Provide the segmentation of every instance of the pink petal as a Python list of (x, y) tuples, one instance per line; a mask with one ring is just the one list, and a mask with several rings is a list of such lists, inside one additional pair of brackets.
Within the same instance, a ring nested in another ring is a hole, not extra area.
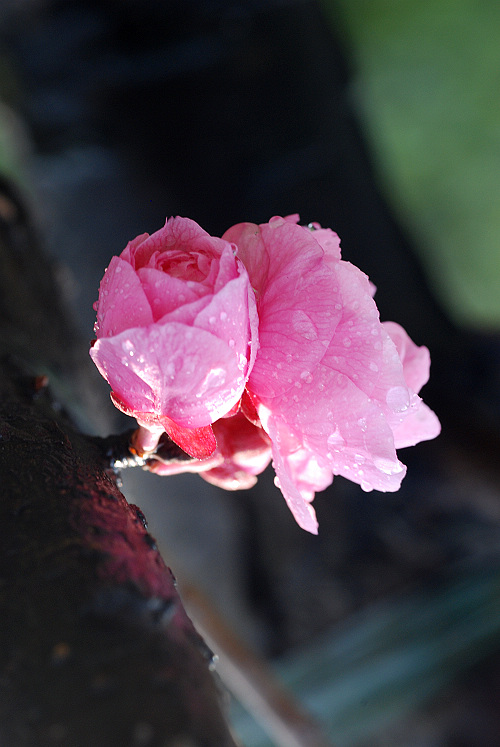
[(168, 219), (164, 226), (150, 236), (133, 247), (128, 246), (125, 251), (136, 269), (143, 267), (151, 266), (151, 260), (155, 253), (161, 254), (166, 251), (171, 251), (179, 249), (184, 251), (206, 253), (214, 257), (219, 257), (225, 246), (225, 242), (218, 238), (211, 236), (194, 221), (186, 218), (176, 217)]
[(272, 442), (272, 452), (273, 464), (276, 474), (276, 483), (283, 495), (287, 504), (299, 526), (305, 530), (313, 534), (318, 534), (318, 525), (314, 509), (310, 504), (308, 495), (306, 497), (299, 491), (289, 463), (280, 448), (281, 437), (279, 426), (272, 416), (267, 421), (266, 427)]
[(194, 473), (198, 474), (215, 468), (224, 462), (224, 457), (216, 451), (212, 455), (204, 459), (195, 459), (191, 461), (181, 460), (175, 460), (163, 462), (153, 458), (147, 462), (146, 470), (161, 476), (168, 476), (186, 473)]
[(201, 475), (207, 482), (228, 490), (236, 490), (247, 489), (256, 484), (256, 476), (265, 470), (271, 459), (271, 443), (266, 433), (260, 427), (256, 427), (245, 418), (242, 414), (238, 413), (233, 417), (217, 421), (213, 426), (214, 431), (217, 441), (217, 452), (224, 456), (223, 462), (210, 470), (204, 471)]
[(325, 259), (330, 265), (341, 259), (340, 237), (335, 232), (328, 228), (322, 228), (317, 224), (312, 224), (313, 229), (312, 234), (315, 239), (325, 252)]
[(246, 490), (254, 487), (257, 482), (257, 477), (243, 470), (238, 470), (234, 464), (225, 461), (220, 465), (209, 470), (200, 472), (200, 476), (207, 482), (215, 486), (229, 491)]
[[(392, 410), (392, 404), (387, 401), (388, 390), (400, 387), (400, 401), (394, 403), (398, 410), (404, 405), (408, 406), (410, 396), (403, 373), (403, 368), (396, 349), (380, 321), (377, 307), (371, 295), (369, 281), (365, 274), (348, 262), (341, 261), (337, 265), (337, 275), (341, 290), (342, 316), (329, 347), (327, 355), (323, 362), (330, 368), (344, 374), (360, 389), (367, 395)], [(392, 398), (396, 400), (396, 391)]]
[(420, 390), (427, 382), (429, 378), (430, 364), (430, 357), (429, 350), (424, 346), (417, 346), (411, 339), (403, 328), (398, 324), (394, 322), (384, 322), (383, 327), (391, 338), (395, 345), (403, 365), (404, 377), (408, 386), (414, 392), (418, 394)]
[(249, 390), (258, 396), (272, 397), (287, 390), (294, 381), (299, 380), (302, 372), (307, 369), (312, 370), (322, 358), (331, 339), (340, 314), (335, 304), (339, 290), (332, 272), (323, 260), (323, 251), (309, 230), (278, 217), (265, 225), (241, 224), (230, 229), (223, 235), (238, 246), (238, 256), (245, 265), (256, 295), (259, 320), (259, 348), (249, 381)]
[(130, 329), (112, 338), (104, 338), (97, 341), (91, 352), (92, 357), (118, 397), (134, 411), (153, 411), (160, 417), (168, 417), (181, 426), (188, 428), (196, 428), (208, 425), (226, 413), (240, 399), (245, 383), (245, 374), (240, 368), (241, 362), (229, 343), (204, 330), (174, 322), (159, 325), (152, 325), (143, 329)]
[(203, 459), (209, 457), (213, 454), (216, 448), (216, 440), (211, 426), (206, 426), (192, 429), (180, 426), (167, 417), (163, 416), (161, 422), (165, 430), (173, 441), (183, 449), (189, 455), (197, 459)]
[[(323, 468), (328, 464), (332, 473), (341, 475), (359, 484), (366, 490), (394, 491), (398, 489), (406, 470), (396, 457), (393, 434), (382, 405), (371, 399), (352, 382), (346, 374), (338, 373), (322, 363), (310, 382), (305, 382), (297, 393), (272, 400), (259, 406), (259, 414), (263, 419), (263, 408), (268, 408), (273, 414), (275, 422), (282, 422), (281, 433), (285, 430), (295, 436), (297, 444), (290, 446), (282, 441), (274, 446), (280, 450), (283, 459), (298, 448), (305, 448), (316, 456)], [(309, 478), (311, 489), (320, 490), (325, 479), (324, 474), (319, 474), (315, 489)], [(269, 426), (263, 421), (266, 431)]]
[(441, 426), (436, 414), (417, 396), (415, 396), (415, 402), (410, 411), (403, 421), (394, 428), (394, 439), (396, 448), (403, 448), (415, 445), (425, 440), (430, 440), (438, 436), (441, 430)]
[(217, 443), (216, 451), (209, 457), (195, 462), (178, 462), (165, 464), (151, 461), (147, 468), (158, 474), (175, 474), (186, 471), (191, 472), (197, 472), (210, 483), (228, 490), (245, 489), (253, 486), (256, 481), (255, 475), (259, 474), (266, 468), (271, 458), (271, 447), (269, 439), (263, 430), (252, 425), (239, 413), (232, 417), (219, 420), (212, 427)]
[[(246, 273), (242, 273), (239, 277), (226, 283), (222, 288), (197, 315), (194, 322), (195, 326), (209, 332), (225, 342), (232, 351), (238, 362), (238, 367), (245, 378), (249, 374), (250, 358), (250, 330), (248, 280)], [(254, 329), (252, 340), (255, 344), (256, 331)]]
[[(131, 360), (130, 351), (135, 356), (135, 346), (133, 341), (129, 339), (128, 332), (126, 331), (115, 337), (105, 337), (98, 339), (90, 351), (90, 355), (101, 374), (108, 382), (118, 398), (128, 410), (127, 414), (131, 414), (137, 411), (147, 413), (155, 413), (156, 393), (150, 385), (146, 382), (141, 374), (141, 370), (137, 371), (130, 364)], [(136, 334), (141, 330), (134, 330)]]
[(136, 270), (135, 258), (137, 251), (138, 247), (148, 239), (150, 235), (147, 232), (138, 236), (127, 244), (120, 256), (123, 260), (127, 262)]
[(101, 282), (99, 292), (99, 299), (97, 307), (97, 317), (96, 332), (99, 337), (109, 337), (129, 328), (148, 325), (153, 321), (153, 317), (150, 305), (137, 275), (129, 263), (118, 257), (113, 257)]
[[(185, 305), (196, 301), (206, 294), (206, 289), (199, 283), (190, 284), (179, 278), (171, 276), (157, 269), (148, 267), (139, 269), (137, 273), (141, 286), (148, 300), (153, 316), (153, 321), (157, 322), (166, 315)], [(142, 325), (129, 325), (133, 327)]]

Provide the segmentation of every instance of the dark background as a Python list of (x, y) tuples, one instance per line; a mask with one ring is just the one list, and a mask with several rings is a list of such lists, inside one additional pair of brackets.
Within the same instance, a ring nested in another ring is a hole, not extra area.
[[(401, 322), (415, 341), (432, 349), (432, 377), (423, 394), (444, 423), (441, 438), (400, 453), (409, 471), (398, 494), (366, 493), (341, 478), (314, 500), (321, 530), (315, 538), (297, 528), (268, 472), (251, 491), (223, 493), (194, 476), (163, 479), (141, 473), (124, 475), (125, 494), (145, 511), (166, 558), (181, 581), (199, 583), (234, 628), (263, 655), (286, 663), (289, 680), (294, 660), (303, 670), (295, 689), (307, 697), (307, 677), (315, 667), (307, 653), (320, 650), (332, 669), (322, 668), (321, 697), (308, 698), (339, 744), (465, 747), (500, 743), (499, 694), (500, 615), (495, 607), (499, 577), (499, 345), (494, 336), (461, 329), (451, 322), (430, 292), (410, 236), (404, 234), (384, 199), (351, 98), (352, 55), (344, 36), (333, 29), (318, 3), (293, 0), (219, 2), (142, 0), (6, 3), (0, 30), (4, 97), (27, 129), (29, 150), (22, 182), (48, 252), (57, 260), (59, 278), (85, 344), (92, 338), (93, 304), (105, 265), (138, 233), (156, 231), (171, 214), (187, 215), (216, 236), (238, 221), (266, 222), (272, 215), (299, 212), (303, 223), (316, 220), (340, 233), (344, 257), (362, 268), (376, 284), (381, 318)], [(352, 667), (352, 696), (345, 714), (338, 717), (335, 684)], [(341, 641), (350, 627), (364, 640), (363, 671)], [(416, 669), (401, 663), (421, 645), (427, 652)], [(378, 666), (381, 656), (396, 675), (387, 686)], [(366, 640), (366, 624), (372, 617), (386, 622)], [(109, 428), (128, 427), (109, 407)], [(473, 597), (478, 617), (464, 627)], [(413, 634), (408, 634), (408, 620), (423, 615)], [(107, 391), (97, 372), (94, 387)], [(341, 673), (332, 665), (345, 660)], [(387, 717), (377, 723), (377, 709)]]

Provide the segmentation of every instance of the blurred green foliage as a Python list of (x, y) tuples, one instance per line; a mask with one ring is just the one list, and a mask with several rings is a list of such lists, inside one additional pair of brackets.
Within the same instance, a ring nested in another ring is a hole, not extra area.
[(352, 93), (375, 158), (382, 188), (400, 220), (415, 238), (431, 283), (450, 314), (460, 323), (469, 326), (497, 330), (500, 326), (500, 3), (494, 0), (354, 0), (322, 0), (337, 35), (345, 44), (354, 60), (355, 74)]
[(26, 179), (26, 163), (30, 147), (28, 133), (20, 117), (15, 111), (15, 106), (17, 102), (17, 94), (18, 84), (12, 67), (6, 57), (0, 54), (0, 176), (8, 177), (15, 183), (24, 183)]

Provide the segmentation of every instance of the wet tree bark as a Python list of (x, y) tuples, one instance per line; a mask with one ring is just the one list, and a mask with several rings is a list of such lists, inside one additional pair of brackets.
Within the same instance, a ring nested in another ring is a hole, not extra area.
[(0, 190), (0, 744), (15, 747), (62, 745), (70, 747), (165, 747), (182, 744), (220, 747), (234, 745), (221, 711), (220, 694), (210, 671), (211, 655), (190, 622), (177, 595), (174, 578), (161, 559), (140, 511), (127, 503), (117, 487), (117, 479), (109, 465), (109, 441), (84, 435), (74, 422), (91, 405), (85, 386), (85, 366), (57, 299), (57, 290), (48, 264), (38, 249), (21, 204), (5, 183)]

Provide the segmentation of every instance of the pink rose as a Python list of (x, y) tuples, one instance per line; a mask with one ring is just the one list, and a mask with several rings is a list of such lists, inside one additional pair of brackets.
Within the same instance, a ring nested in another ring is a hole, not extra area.
[(90, 354), (99, 370), (112, 387), (112, 399), (118, 408), (137, 419), (145, 435), (142, 448), (151, 448), (164, 430), (190, 455), (202, 459), (215, 451), (216, 443), (211, 424), (228, 413), (240, 400), (255, 354), (257, 332), (255, 302), (245, 267), (235, 256), (234, 247), (224, 240), (210, 236), (193, 221), (182, 218), (174, 218), (167, 221), (164, 227), (152, 235), (144, 234), (130, 242), (119, 257), (113, 257), (100, 285), (95, 331), (97, 338)]
[(397, 458), (395, 449), (437, 436), (441, 427), (435, 415), (416, 394), (428, 378), (430, 361), (427, 349), (415, 346), (400, 326), (390, 323), (382, 324), (372, 295), (373, 287), (361, 271), (341, 258), (339, 237), (332, 231), (315, 225), (308, 228), (297, 225), (298, 215), (287, 218), (273, 218), (267, 225), (239, 224), (228, 230), (222, 237), (238, 246), (238, 256), (246, 267), (256, 296), (259, 321), (259, 350), (246, 386), (262, 425), (272, 442), (272, 456), (278, 484), (299, 526), (314, 533), (318, 532), (315, 514), (311, 504), (315, 491), (324, 489), (338, 473), (358, 483), (366, 490), (396, 491), (407, 469)]
[(250, 486), (272, 457), (277, 482), (299, 526), (316, 534), (317, 524), (311, 502), (316, 491), (326, 488), (338, 473), (360, 484), (364, 490), (397, 491), (406, 470), (395, 450), (438, 435), (439, 421), (417, 394), (429, 376), (430, 357), (426, 347), (417, 347), (397, 324), (380, 322), (371, 283), (359, 269), (341, 259), (339, 238), (331, 229), (298, 226), (298, 216), (275, 218), (259, 226), (247, 223), (232, 226), (220, 240), (209, 236), (190, 220), (176, 218), (151, 237), (140, 236), (112, 261), (100, 287), (96, 343), (90, 354), (113, 388), (115, 405), (136, 417), (141, 426), (137, 439), (142, 449), (153, 451), (163, 429), (199, 462), (164, 464), (152, 456), (149, 469), (165, 475), (178, 471), (198, 471), (210, 482), (231, 489)]

